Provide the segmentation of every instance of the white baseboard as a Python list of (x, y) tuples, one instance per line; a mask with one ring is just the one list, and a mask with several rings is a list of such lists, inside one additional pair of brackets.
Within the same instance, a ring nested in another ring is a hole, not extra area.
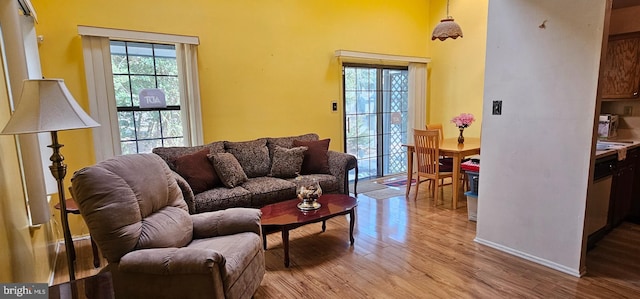
[(550, 268), (559, 271), (576, 277), (580, 277), (585, 274), (585, 270), (576, 270), (554, 262), (534, 256), (509, 247), (504, 246), (499, 244), (476, 237), (474, 241), (480, 244), (488, 246), (501, 251), (524, 259)]
[(50, 269), (49, 280), (49, 286), (53, 285), (54, 278), (56, 266), (57, 266), (57, 261), (60, 250), (60, 246), (61, 242), (59, 241), (57, 242), (55, 242), (55, 248), (54, 252), (55, 252), (53, 264), (52, 268)]
[[(53, 285), (54, 278), (55, 272), (57, 265), (58, 256), (60, 255), (61, 248), (64, 247), (64, 240), (58, 240), (55, 244), (55, 255), (52, 269), (50, 270), (49, 279), (49, 286)], [(74, 243), (76, 241), (88, 239), (90, 238), (90, 235), (85, 235), (79, 237), (73, 238)]]

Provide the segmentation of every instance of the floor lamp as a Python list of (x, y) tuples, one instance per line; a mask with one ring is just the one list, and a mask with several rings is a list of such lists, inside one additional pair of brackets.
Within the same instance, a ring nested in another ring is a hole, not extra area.
[(7, 124), (0, 134), (14, 134), (12, 135), (46, 132), (51, 132), (52, 145), (47, 146), (53, 149), (53, 153), (50, 159), (53, 163), (49, 168), (57, 183), (65, 247), (70, 280), (75, 280), (73, 260), (71, 256), (73, 249), (73, 241), (68, 226), (64, 186), (64, 179), (67, 167), (63, 162), (64, 158), (60, 153), (60, 148), (64, 146), (58, 142), (57, 131), (90, 128), (100, 125), (88, 116), (75, 100), (65, 85), (62, 79), (32, 79), (23, 81), (22, 91), (20, 99), (14, 112)]

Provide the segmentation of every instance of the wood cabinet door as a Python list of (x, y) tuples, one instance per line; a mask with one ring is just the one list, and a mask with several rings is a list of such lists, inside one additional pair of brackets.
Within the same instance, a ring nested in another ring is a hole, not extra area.
[(635, 160), (634, 164), (635, 169), (633, 183), (633, 190), (630, 215), (629, 219), (636, 223), (640, 223), (640, 149), (635, 149), (631, 151), (631, 157)]
[(602, 82), (602, 99), (629, 99), (638, 98), (640, 86), (640, 33), (634, 33), (612, 36), (609, 38)]
[(610, 199), (609, 215), (610, 220), (609, 222), (612, 226), (614, 228), (624, 221), (626, 217), (630, 214), (631, 208), (634, 178), (634, 166), (630, 160), (625, 160), (618, 163), (618, 166), (613, 176), (612, 189), (612, 193)]

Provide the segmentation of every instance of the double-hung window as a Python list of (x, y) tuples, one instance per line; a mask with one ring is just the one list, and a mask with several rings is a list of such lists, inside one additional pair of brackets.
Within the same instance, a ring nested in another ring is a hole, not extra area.
[(82, 37), (88, 91), (91, 111), (91, 115), (101, 124), (100, 128), (94, 129), (94, 142), (97, 162), (119, 154), (145, 153), (150, 152), (154, 147), (167, 146), (186, 146), (202, 144), (202, 130), (198, 84), (196, 47), (198, 43), (198, 37), (180, 36), (163, 34), (79, 26), (78, 30)]
[[(110, 45), (113, 80), (122, 154), (150, 152), (152, 148), (162, 146), (175, 146), (184, 144), (177, 63), (176, 58), (176, 50), (174, 45), (120, 41), (111, 40)], [(159, 90), (162, 96), (161, 106), (153, 105), (149, 107), (144, 104), (150, 101), (161, 102), (157, 97), (153, 96), (151, 101), (140, 97), (140, 93), (146, 90)]]

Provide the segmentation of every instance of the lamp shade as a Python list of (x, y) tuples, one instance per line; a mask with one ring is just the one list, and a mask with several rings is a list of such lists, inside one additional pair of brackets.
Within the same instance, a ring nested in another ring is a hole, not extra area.
[(459, 37), (463, 37), (462, 31), (460, 26), (455, 22), (453, 18), (445, 18), (447, 19), (442, 19), (440, 23), (434, 28), (432, 35), (432, 40), (438, 39), (443, 41), (448, 38), (455, 39)]
[(22, 92), (21, 91), (20, 101), (6, 126), (0, 134), (20, 134), (69, 130), (96, 127), (100, 125), (90, 117), (79, 105), (75, 100), (65, 85), (63, 79), (30, 79), (23, 81)]

